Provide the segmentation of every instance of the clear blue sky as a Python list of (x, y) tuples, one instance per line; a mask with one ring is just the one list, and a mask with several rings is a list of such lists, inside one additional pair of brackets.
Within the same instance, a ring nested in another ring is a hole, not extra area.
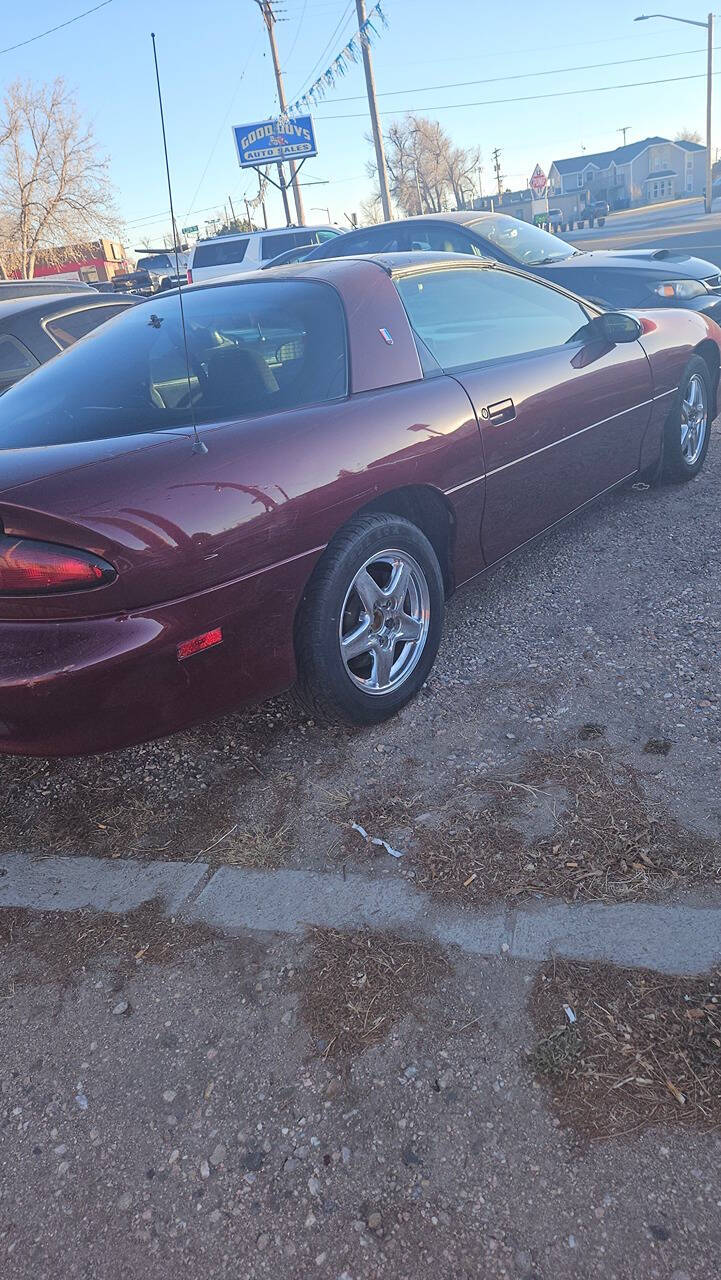
[[(629, 141), (655, 133), (671, 136), (684, 125), (705, 132), (704, 78), (534, 101), (518, 101), (528, 96), (705, 74), (704, 30), (665, 21), (632, 22), (645, 0), (604, 0), (596, 5), (518, 0), (511, 4), (488, 4), (473, 0), (384, 0), (390, 25), (372, 51), (384, 123), (410, 109), (438, 118), (457, 144), (481, 146), (486, 190), (492, 187), (490, 152), (498, 145), (508, 185), (524, 186), (537, 160), (547, 169), (553, 158), (612, 147), (620, 142), (619, 126), (630, 126)], [(261, 119), (277, 110), (272, 67), (261, 17), (254, 0), (216, 0), (206, 5), (179, 0), (113, 0), (107, 7), (48, 37), (0, 57), (0, 90), (15, 77), (44, 81), (62, 74), (75, 91), (81, 113), (92, 119), (100, 146), (108, 154), (130, 250), (146, 236), (160, 236), (169, 225), (150, 37), (153, 28), (158, 38), (178, 220), (201, 225), (230, 195), (237, 204), (255, 189), (255, 175), (237, 167), (230, 125)], [(319, 156), (305, 166), (304, 177), (329, 183), (304, 188), (308, 220), (325, 221), (324, 206), (338, 222), (370, 192), (364, 166), (372, 154), (364, 111), (362, 67), (357, 66), (315, 111)], [(343, 0), (285, 0), (276, 30), (287, 93), (292, 102), (329, 63), (355, 29), (355, 5)], [(4, 5), (0, 47), (21, 41), (85, 9), (98, 0), (35, 0), (34, 5)], [(685, 17), (705, 18), (704, 5), (677, 0), (674, 11)], [(654, 56), (655, 60), (581, 70), (576, 68)], [(274, 224), (280, 221), (280, 199), (272, 194), (268, 209)]]

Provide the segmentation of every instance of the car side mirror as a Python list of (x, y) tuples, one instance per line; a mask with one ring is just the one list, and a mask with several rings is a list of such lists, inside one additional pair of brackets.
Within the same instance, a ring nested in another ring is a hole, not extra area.
[(589, 324), (588, 331), (590, 336), (601, 339), (612, 344), (628, 343), (636, 341), (642, 335), (643, 330), (639, 321), (630, 315), (619, 312), (604, 312), (592, 319)]

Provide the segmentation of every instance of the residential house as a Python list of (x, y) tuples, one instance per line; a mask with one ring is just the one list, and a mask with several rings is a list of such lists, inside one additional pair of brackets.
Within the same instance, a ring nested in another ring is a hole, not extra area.
[(515, 191), (505, 190), (500, 197), (496, 195), (480, 197), (476, 197), (473, 202), (473, 209), (488, 211), (492, 209), (528, 222), (532, 222), (532, 192), (530, 187)]
[(582, 155), (552, 162), (549, 174), (549, 199), (557, 203), (559, 197), (571, 197), (582, 206), (593, 201), (607, 201), (611, 208), (623, 208), (629, 205), (660, 202), (685, 196), (702, 195), (704, 190), (706, 148), (697, 143), (688, 141), (673, 141), (660, 137), (651, 137), (605, 152)]

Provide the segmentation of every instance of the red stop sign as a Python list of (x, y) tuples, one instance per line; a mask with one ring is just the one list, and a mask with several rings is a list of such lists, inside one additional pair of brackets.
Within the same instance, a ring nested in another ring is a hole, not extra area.
[(536, 165), (530, 180), (530, 185), (532, 190), (537, 193), (542, 194), (545, 190), (547, 186), (547, 178), (540, 165)]

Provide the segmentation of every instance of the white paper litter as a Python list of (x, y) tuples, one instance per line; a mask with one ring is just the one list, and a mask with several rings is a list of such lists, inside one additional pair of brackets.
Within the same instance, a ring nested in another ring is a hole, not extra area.
[(564, 1004), (563, 1008), (569, 1023), (572, 1024), (577, 1021), (576, 1015), (573, 1009), (568, 1004)]
[(400, 851), (395, 849), (386, 841), (379, 837), (370, 836), (362, 826), (354, 821), (351, 824), (352, 829), (359, 833), (363, 839), (377, 846), (383, 847), (392, 857), (397, 858), (404, 856), (404, 851)]

